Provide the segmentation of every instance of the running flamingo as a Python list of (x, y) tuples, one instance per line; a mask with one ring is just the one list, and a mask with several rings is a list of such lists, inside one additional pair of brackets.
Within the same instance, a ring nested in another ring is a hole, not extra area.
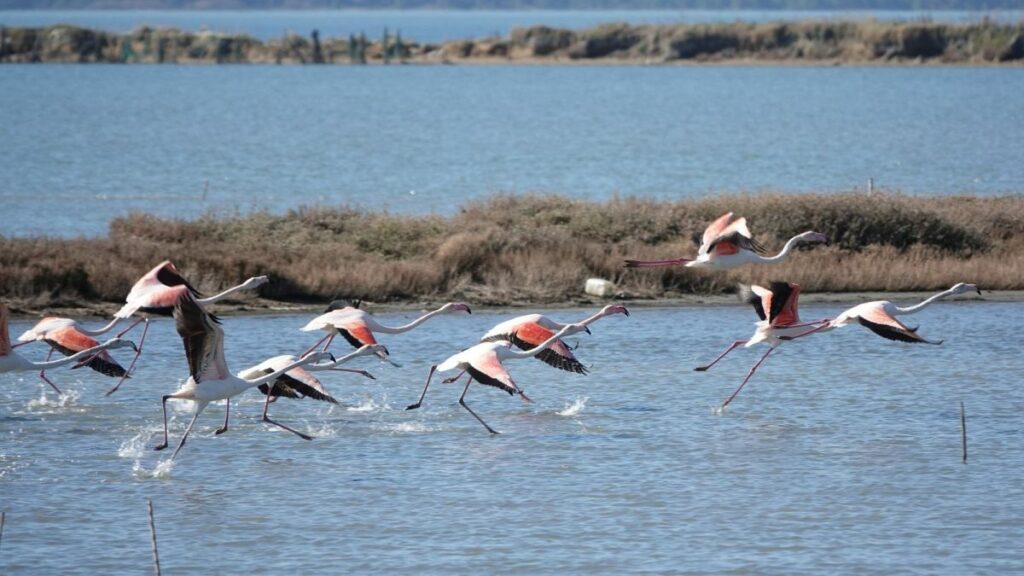
[(464, 399), (470, 384), (475, 380), (482, 384), (496, 387), (512, 395), (518, 394), (526, 401), (530, 401), (514, 382), (502, 363), (505, 360), (527, 358), (535, 356), (555, 343), (563, 336), (587, 331), (587, 327), (581, 324), (569, 324), (535, 347), (521, 352), (511, 351), (512, 343), (507, 341), (496, 341), (480, 343), (450, 357), (441, 363), (431, 366), (424, 388), (418, 401), (406, 408), (412, 410), (420, 407), (430, 384), (434, 371), (443, 372), (459, 369), (470, 374), (458, 403), (469, 412), (492, 434), (499, 433), (492, 428), (465, 403)]
[[(33, 328), (26, 331), (18, 338), (19, 346), (37, 341), (46, 342), (50, 347), (46, 360), (50, 359), (55, 350), (66, 356), (98, 346), (99, 342), (91, 336), (103, 334), (104, 330), (92, 331), (83, 328), (73, 319), (56, 317), (42, 318)], [(98, 354), (84, 361), (77, 366), (87, 366), (97, 372), (114, 378), (128, 378), (127, 371), (104, 350)], [(40, 370), (39, 377), (56, 389), (56, 387), (45, 374), (45, 370)]]
[[(182, 293), (187, 292), (194, 296), (200, 305), (207, 305), (218, 301), (238, 291), (254, 289), (270, 281), (266, 276), (252, 277), (241, 284), (208, 298), (198, 298), (199, 292), (186, 281), (171, 261), (164, 261), (142, 276), (133, 286), (126, 298), (126, 304), (114, 315), (114, 319), (104, 327), (94, 331), (79, 330), (91, 336), (99, 335), (108, 331), (121, 321), (129, 318), (139, 312), (168, 316), (172, 315), (174, 304)], [(144, 326), (136, 354), (125, 373), (114, 387), (107, 391), (106, 396), (114, 393), (132, 372), (142, 351), (149, 325), (149, 318), (144, 317), (138, 319), (116, 335), (120, 337), (132, 330), (141, 322)]]
[[(398, 327), (385, 326), (376, 321), (370, 314), (358, 308), (358, 300), (354, 306), (342, 301), (335, 301), (330, 304), (324, 313), (310, 321), (301, 330), (306, 332), (320, 330), (328, 333), (306, 351), (311, 351), (323, 344), (322, 351), (327, 351), (335, 336), (340, 334), (354, 347), (377, 344), (373, 331), (390, 334), (403, 333), (416, 327), (437, 315), (462, 311), (471, 313), (469, 306), (462, 303), (448, 303), (433, 311), (426, 313), (409, 323)], [(380, 358), (398, 367), (389, 357), (389, 353), (386, 348), (379, 348), (377, 354)]]
[(828, 331), (856, 322), (882, 337), (892, 340), (911, 343), (942, 344), (942, 340), (934, 341), (928, 340), (917, 334), (918, 327), (911, 328), (899, 321), (896, 316), (916, 313), (933, 303), (944, 298), (974, 291), (981, 296), (981, 290), (974, 284), (958, 283), (949, 289), (931, 296), (917, 305), (906, 307), (899, 307), (889, 301), (874, 301), (861, 304), (848, 309), (833, 319), (825, 320), (823, 324), (813, 329), (798, 334), (783, 336), (782, 340), (790, 340), (818, 332)]
[[(273, 382), (280, 376), (295, 368), (314, 363), (327, 358), (334, 362), (333, 356), (324, 352), (313, 352), (260, 377), (246, 380), (233, 375), (229, 372), (224, 355), (223, 341), (224, 335), (218, 319), (206, 311), (195, 298), (191, 291), (181, 291), (174, 306), (174, 315), (177, 332), (182, 339), (189, 367), (190, 377), (177, 392), (162, 397), (162, 404), (164, 424), (164, 442), (154, 448), (161, 451), (168, 447), (168, 437), (166, 403), (169, 399), (191, 400), (194, 405), (193, 415), (171, 459), (175, 458), (182, 448), (198, 417), (210, 402), (227, 399), (225, 425), (215, 433), (226, 432), (230, 406), (230, 398), (250, 388)], [(310, 437), (282, 424), (269, 419), (264, 411), (263, 421), (277, 426), (308, 440)]]
[(765, 249), (751, 237), (745, 218), (731, 220), (734, 214), (730, 212), (718, 218), (705, 229), (696, 259), (682, 258), (649, 261), (637, 260), (625, 260), (625, 266), (635, 268), (660, 267), (678, 265), (689, 267), (724, 269), (733, 268), (746, 263), (773, 264), (782, 262), (799, 243), (827, 242), (827, 237), (822, 233), (811, 231), (802, 233), (788, 240), (781, 251), (774, 256), (767, 256)]
[[(268, 418), (269, 404), (276, 401), (281, 396), (295, 399), (307, 397), (316, 400), (337, 404), (337, 400), (328, 393), (323, 385), (311, 372), (323, 370), (343, 370), (335, 367), (357, 357), (377, 353), (382, 345), (367, 345), (331, 363), (295, 367), (280, 375), (271, 383), (260, 384), (257, 389), (266, 395), (262, 417), (264, 421), (276, 423)], [(273, 373), (282, 368), (296, 363), (300, 360), (292, 355), (280, 355), (266, 360), (255, 366), (238, 373), (238, 377), (248, 381)], [(216, 432), (219, 434), (226, 430), (228, 425), (226, 413), (224, 426)], [(301, 438), (312, 439), (307, 435), (296, 432)], [(361, 371), (366, 376), (375, 379), (369, 372)]]
[[(77, 352), (59, 360), (42, 362), (33, 362), (26, 359), (14, 352), (10, 342), (8, 331), (8, 320), (9, 312), (5, 303), (0, 303), (0, 372), (31, 371), (40, 370), (40, 376), (47, 369), (78, 362), (109, 350), (126, 347), (137, 349), (133, 342), (119, 338), (115, 338), (103, 343)], [(43, 379), (59, 394), (64, 394), (58, 387), (44, 376)]]
[[(498, 341), (509, 341), (518, 348), (522, 350), (533, 348), (567, 325), (552, 320), (541, 314), (529, 314), (510, 319), (495, 326), (482, 337), (481, 342)], [(558, 340), (548, 348), (540, 352), (536, 358), (558, 369), (585, 375), (588, 369), (574, 356), (571, 348), (562, 340)], [(595, 314), (579, 322), (582, 326), (586, 327), (604, 317), (617, 314), (623, 314), (628, 317), (629, 313), (626, 307), (619, 305), (608, 305)], [(585, 332), (589, 333), (588, 327)]]
[(753, 366), (737, 389), (722, 403), (721, 408), (725, 408), (736, 396), (772, 352), (789, 336), (806, 331), (806, 327), (819, 325), (826, 320), (801, 324), (798, 313), (798, 300), (801, 287), (797, 284), (782, 282), (772, 282), (769, 288), (754, 285), (741, 287), (741, 300), (752, 305), (760, 318), (753, 336), (746, 340), (737, 340), (709, 364), (697, 367), (696, 371), (706, 371), (716, 364), (730, 352), (740, 346), (750, 347), (763, 342), (768, 344), (769, 348)]

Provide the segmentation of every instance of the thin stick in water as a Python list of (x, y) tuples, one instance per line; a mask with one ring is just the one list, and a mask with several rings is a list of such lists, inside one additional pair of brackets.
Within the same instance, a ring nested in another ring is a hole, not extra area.
[(153, 504), (151, 499), (147, 499), (148, 505), (149, 524), (151, 537), (151, 544), (153, 556), (154, 568), (156, 576), (161, 576), (161, 570), (158, 552), (154, 517)]
[(1, 511), (0, 512), (0, 543), (2, 543), (2, 538), (3, 530), (5, 519), (5, 512)]
[(966, 424), (964, 403), (961, 400), (960, 405), (961, 410), (960, 415), (961, 430), (962, 450), (962, 463), (966, 464), (967, 460), (967, 441)]

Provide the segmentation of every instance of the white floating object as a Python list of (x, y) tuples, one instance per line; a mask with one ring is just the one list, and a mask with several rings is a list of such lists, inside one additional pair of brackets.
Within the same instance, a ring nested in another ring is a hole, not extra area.
[(585, 293), (589, 295), (600, 297), (609, 297), (614, 295), (616, 291), (615, 285), (610, 281), (598, 278), (589, 278), (585, 284)]

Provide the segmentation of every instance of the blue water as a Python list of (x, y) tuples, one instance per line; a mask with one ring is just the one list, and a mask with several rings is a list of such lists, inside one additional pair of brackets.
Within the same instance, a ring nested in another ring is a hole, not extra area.
[(137, 210), (191, 218), (209, 211), (285, 210), (305, 204), (347, 204), (402, 213), (451, 213), (468, 200), (503, 192), (554, 192), (592, 200), (627, 195), (673, 199), (744, 190), (823, 191), (864, 189), (871, 177), (879, 187), (926, 194), (994, 194), (1024, 191), (1024, 163), (1020, 143), (1024, 105), (1024, 68), (490, 66), (402, 66), (346, 67), (45, 65), (0, 67), (0, 141), (7, 143), (0, 157), (1, 234), (102, 235), (112, 217)]
[[(357, 365), (374, 371), (377, 381), (334, 372), (322, 378), (343, 406), (283, 399), (271, 407), (272, 415), (317, 437), (309, 443), (258, 422), (260, 396), (251, 390), (233, 405), (231, 430), (215, 437), (224, 409), (211, 405), (173, 469), (153, 477), (165, 454), (147, 449), (160, 439), (160, 395), (174, 390), (188, 371), (169, 319), (153, 324), (137, 377), (110, 399), (101, 394), (112, 381), (98, 374), (63, 370), (50, 373), (74, 398), (60, 402), (32, 375), (0, 374), (0, 510), (7, 511), (0, 561), (2, 574), (139, 574), (149, 571), (150, 557), (145, 498), (153, 498), (164, 573), (722, 574), (763, 573), (1009, 574), (1024, 571), (1020, 545), (1024, 538), (1024, 398), (1019, 379), (1024, 364), (1016, 338), (1022, 303), (948, 303), (933, 306), (912, 318), (926, 337), (946, 339), (941, 347), (886, 342), (857, 325), (782, 346), (722, 416), (713, 412), (764, 349), (739, 350), (706, 374), (691, 371), (734, 340), (751, 334), (755, 318), (747, 306), (633, 310), (633, 316), (605, 318), (579, 339), (578, 355), (593, 371), (586, 377), (555, 371), (536, 360), (511, 361), (508, 369), (536, 403), (529, 406), (492, 388), (472, 386), (466, 401), (503, 434), (491, 438), (456, 402), (461, 387), (436, 383), (419, 412), (402, 409), (417, 398), (428, 366), (463, 348), (509, 313), (486, 312), (441, 317), (408, 334), (383, 338), (402, 369), (363, 359)], [(309, 315), (224, 318), (228, 364), (236, 372), (272, 354), (301, 350), (314, 338), (298, 331)], [(970, 462), (960, 464), (959, 401), (966, 404)], [(184, 407), (170, 411), (172, 442), (181, 434), (189, 416)], [(806, 306), (807, 319), (835, 313), (841, 305)], [(591, 310), (550, 311), (554, 318), (575, 321)], [(388, 323), (406, 322), (412, 314), (383, 314)], [(30, 323), (16, 320), (10, 330), (18, 334)]]
[(192, 31), (209, 30), (248, 34), (261, 39), (279, 37), (290, 31), (305, 35), (318, 28), (323, 37), (342, 36), (363, 32), (377, 38), (386, 27), (392, 32), (400, 30), (404, 38), (425, 42), (440, 42), (445, 40), (507, 35), (514, 27), (541, 25), (564, 28), (580, 29), (611, 22), (652, 23), (696, 22), (757, 22), (785, 20), (863, 19), (895, 20), (978, 21), (986, 17), (997, 21), (1014, 22), (1024, 18), (1024, 11), (813, 11), (603, 10), (581, 11), (543, 10), (508, 11), (409, 10), (215, 11), (142, 11), (91, 10), (19, 11), (0, 11), (0, 26), (40, 26), (67, 23), (98, 29), (126, 32), (142, 26), (171, 27)]

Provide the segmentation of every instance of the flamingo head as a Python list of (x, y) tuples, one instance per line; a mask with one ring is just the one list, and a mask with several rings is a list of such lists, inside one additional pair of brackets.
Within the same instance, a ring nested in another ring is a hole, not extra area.
[(374, 344), (370, 345), (364, 345), (357, 351), (359, 356), (373, 354), (381, 357), (385, 357), (389, 355), (388, 349), (383, 344)]
[(119, 338), (114, 338), (109, 340), (103, 345), (105, 349), (132, 348), (132, 350), (137, 352), (138, 348), (134, 342), (130, 340)]
[(979, 295), (983, 294), (978, 287), (974, 284), (962, 283), (962, 282), (953, 286), (951, 290), (952, 290), (954, 294), (961, 294), (969, 292), (975, 292)]
[(251, 277), (242, 284), (242, 289), (247, 290), (255, 289), (265, 284), (269, 283), (269, 278), (265, 275), (263, 276)]
[(561, 330), (562, 336), (566, 336), (577, 333), (584, 332), (591, 334), (589, 327), (580, 323), (570, 324), (566, 326)]
[(810, 243), (828, 243), (828, 238), (825, 234), (818, 232), (812, 231), (808, 231), (796, 236), (800, 241)]
[(470, 308), (467, 304), (463, 303), (448, 303), (443, 306), (442, 309), (445, 312), (456, 312), (463, 311), (470, 314), (472, 313)]
[(625, 306), (619, 305), (609, 305), (604, 307), (601, 311), (601, 316), (607, 316), (617, 314), (623, 314), (628, 317), (630, 314), (628, 310)]
[(305, 363), (310, 364), (308, 363), (317, 364), (326, 361), (332, 363), (336, 363), (336, 359), (331, 352), (317, 351), (313, 351), (301, 357), (301, 360)]

